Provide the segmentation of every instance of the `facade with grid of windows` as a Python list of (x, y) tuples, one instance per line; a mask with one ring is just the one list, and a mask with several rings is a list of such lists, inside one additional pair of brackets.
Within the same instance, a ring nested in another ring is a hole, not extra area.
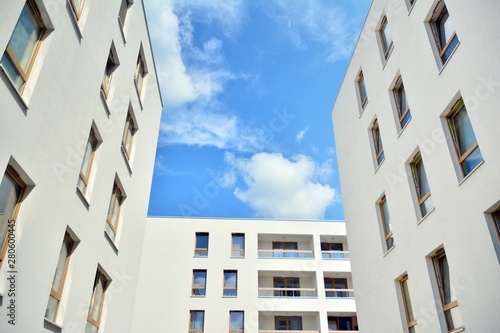
[(148, 218), (135, 306), (133, 332), (155, 332), (167, 327), (168, 331), (189, 332), (228, 332), (269, 333), (286, 331), (316, 333), (358, 332), (348, 246), (343, 222), (329, 221), (295, 221), (187, 218)]
[(500, 239), (499, 228), (500, 194), (500, 137), (495, 125), (500, 119), (498, 108), (500, 100), (500, 43), (497, 34), (499, 28), (500, 4), (494, 0), (475, 2), (464, 0), (374, 0), (332, 111), (349, 246), (352, 260), (353, 282), (356, 289), (359, 326), (362, 332), (495, 332), (500, 326), (498, 296), (500, 292)]
[(140, 255), (146, 222), (149, 188), (152, 176), (162, 105), (142, 1), (122, 0), (105, 1), (87, 0), (50, 1), (32, 0), (1, 1), (0, 9), (0, 219), (0, 332), (129, 332), (132, 325), (133, 301), (137, 284)]

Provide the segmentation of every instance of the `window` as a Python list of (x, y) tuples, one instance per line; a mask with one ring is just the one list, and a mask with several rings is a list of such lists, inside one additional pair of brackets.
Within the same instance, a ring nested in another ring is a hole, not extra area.
[(322, 256), (323, 259), (342, 259), (345, 257), (343, 251), (343, 244), (341, 243), (335, 243), (321, 242), (321, 246)]
[(122, 141), (122, 146), (128, 160), (132, 159), (131, 158), (133, 142), (134, 136), (137, 131), (137, 128), (134, 120), (129, 112), (126, 119), (125, 127), (123, 136)]
[(84, 153), (78, 181), (77, 186), (85, 196), (89, 183), (89, 179), (93, 161), (98, 142), (96, 135), (93, 129), (91, 129), (87, 142)]
[(236, 297), (237, 295), (237, 271), (231, 270), (225, 270), (224, 273), (224, 279), (223, 296), (229, 296)]
[(122, 0), (119, 12), (119, 18), (120, 24), (123, 30), (125, 23), (125, 21), (128, 10), (131, 5), (129, 2), (129, 0)]
[(461, 168), (463, 177), (466, 176), (483, 161), (481, 153), (466, 109), (463, 101), (461, 98), (453, 107), (451, 112), (447, 118), (455, 149)]
[(33, 0), (28, 0), (25, 4), (3, 55), (0, 62), (11, 81), (18, 91), (22, 92), (27, 81), (43, 36), (46, 30), (42, 19), (40, 13)]
[(387, 251), (393, 247), (394, 245), (393, 233), (391, 227), (390, 217), (386, 196), (385, 198), (385, 194), (380, 201), (379, 203), (379, 207), (381, 218), (384, 233), (386, 248), (385, 250)]
[(101, 87), (103, 92), (106, 97), (108, 97), (111, 84), (112, 77), (115, 71), (119, 64), (116, 54), (112, 47), (110, 50), (107, 61), (104, 73)]
[(49, 299), (45, 313), (45, 318), (53, 322), (55, 322), (57, 318), (59, 307), (61, 300), (64, 285), (67, 271), (68, 269), (70, 257), (73, 250), (74, 242), (67, 232), (64, 237), (64, 238), (56, 268), (50, 293)]
[(413, 311), (411, 303), (410, 296), (408, 288), (408, 276), (406, 275), (398, 282), (400, 282), (400, 286), (403, 302), (405, 313), (406, 323), (408, 328), (408, 332), (411, 333), (416, 333), (415, 324), (416, 326), (417, 322), (413, 314)]
[(274, 257), (279, 257), (294, 258), (298, 257), (298, 247), (297, 242), (273, 242)]
[(208, 250), (209, 234), (207, 233), (196, 233), (195, 248), (195, 256), (207, 257), (208, 255)]
[(97, 333), (101, 325), (101, 319), (102, 311), (104, 303), (105, 293), (108, 286), (108, 281), (106, 277), (103, 273), (98, 270), (95, 277), (92, 296), (91, 300), (85, 329), (85, 333)]
[(230, 311), (230, 315), (229, 321), (230, 319), (229, 328), (229, 333), (233, 333), (244, 332), (244, 312), (242, 311)]
[(356, 83), (357, 81), (357, 87), (359, 96), (360, 106), (361, 104), (361, 109), (364, 109), (368, 101), (366, 88), (364, 78), (363, 73), (361, 70), (358, 76)]
[(450, 271), (446, 255), (443, 249), (440, 249), (433, 258), (433, 262), (439, 291), (443, 310), (448, 330), (450, 332), (463, 327), (463, 323), (454, 287), (452, 283), (454, 279)]
[(194, 310), (190, 311), (190, 318), (189, 333), (194, 332), (203, 333), (204, 329), (204, 311), (203, 311)]
[(351, 317), (340, 317), (328, 316), (328, 327), (329, 331), (352, 331), (354, 328), (353, 324), (352, 319)]
[(432, 201), (430, 189), (427, 178), (422, 158), (420, 153), (418, 153), (411, 164), (411, 168), (415, 187), (420, 211), (422, 217), (426, 216), (434, 207), (433, 201)]
[(302, 330), (302, 317), (300, 316), (276, 316), (275, 319), (275, 330)]
[(378, 166), (384, 161), (385, 157), (383, 149), (382, 140), (381, 141), (380, 131), (377, 118), (375, 120), (372, 125), (371, 132), (373, 140), (374, 147), (375, 153), (375, 158), (377, 162), (377, 166)]
[(135, 83), (140, 96), (141, 94), (142, 96), (142, 91), (145, 78), (147, 74), (146, 66), (141, 53), (140, 52), (138, 57), (136, 69), (134, 77)]
[(231, 256), (234, 257), (244, 257), (245, 255), (245, 235), (240, 233), (233, 233), (232, 235)]
[(435, 41), (439, 54), (440, 59), (443, 64), (449, 59), (459, 42), (458, 37), (456, 34), (455, 30), (444, 1), (439, 1), (439, 2), (435, 9), (431, 18), (430, 23), (433, 34)]
[(106, 231), (110, 238), (114, 241), (116, 237), (118, 225), (121, 206), (123, 202), (124, 198), (121, 190), (115, 181), (113, 188), (109, 206), (107, 218)]
[(8, 248), (8, 239), (9, 227), (15, 220), (17, 216), (26, 187), (26, 185), (14, 170), (14, 169), (8, 166), (3, 176), (0, 186), (0, 261), (0, 265), (2, 264)]
[(71, 0), (70, 2), (73, 10), (76, 16), (77, 20), (79, 20), (83, 11), (85, 0)]
[(300, 279), (297, 277), (273, 277), (274, 296), (277, 297), (301, 297), (300, 290)]
[(192, 294), (194, 296), (205, 296), (206, 294), (206, 283), (207, 271), (205, 270), (193, 270)]
[(494, 228), (498, 237), (499, 241), (500, 239), (500, 208), (497, 209), (497, 210), (492, 213), (493, 220), (494, 224)]
[(387, 18), (388, 17), (384, 16), (381, 23), (379, 32), (379, 36), (381, 41), (383, 54), (385, 60), (387, 60), (393, 48), (393, 45), (392, 36), (388, 27), (388, 23)]
[(400, 129), (403, 129), (408, 122), (411, 118), (411, 114), (404, 86), (400, 76), (397, 81), (393, 90), (394, 97), (396, 105), (398, 117), (399, 119)]
[(347, 280), (346, 278), (335, 278), (325, 277), (324, 279), (325, 295), (328, 298), (342, 298), (349, 297), (348, 289)]

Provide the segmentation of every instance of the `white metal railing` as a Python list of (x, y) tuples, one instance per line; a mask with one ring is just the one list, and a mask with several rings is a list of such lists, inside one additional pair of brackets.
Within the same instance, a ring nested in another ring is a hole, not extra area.
[(284, 250), (280, 249), (278, 250), (258, 249), (258, 258), (264, 258), (287, 259), (307, 259), (314, 258), (313, 251), (311, 250)]
[(265, 288), (263, 287), (258, 289), (259, 291), (259, 297), (275, 297), (282, 298), (280, 297), (299, 298), (317, 298), (317, 290), (314, 288)]
[(344, 260), (348, 260), (350, 259), (349, 252), (347, 251), (321, 251), (322, 255), (322, 259)]
[(352, 289), (337, 289), (325, 288), (325, 294), (326, 298), (354, 298), (354, 290)]

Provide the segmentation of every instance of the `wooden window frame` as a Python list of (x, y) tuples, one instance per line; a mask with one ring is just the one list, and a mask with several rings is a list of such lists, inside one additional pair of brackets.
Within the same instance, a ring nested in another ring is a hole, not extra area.
[(84, 5), (85, 7), (86, 0), (82, 0), (82, 1), (80, 5), (78, 9), (77, 7), (78, 7), (75, 3), (74, 0), (70, 0), (71, 6), (74, 13), (76, 17), (77, 21), (79, 21), (83, 12), (83, 11)]
[[(12, 216), (6, 220), (13, 220), (15, 225), (22, 201), (26, 192), (27, 184), (23, 181), (19, 175), (14, 169), (14, 168), (8, 165), (3, 176), (4, 178), (7, 173), (11, 177), (16, 184), (22, 188), (17, 199)], [(8, 236), (9, 232), (7, 226), (7, 231), (6, 236), (1, 245), (0, 254), (0, 269), (5, 260), (5, 256), (7, 252), (8, 244)], [(3, 182), (3, 177), (2, 180)]]
[(429, 187), (429, 191), (427, 192), (421, 197), (420, 190), (419, 180), (418, 166), (421, 162), (421, 164), (424, 169), (427, 179), (427, 176), (423, 162), (423, 160), (420, 152), (419, 151), (414, 158), (411, 163), (411, 168), (414, 184), (416, 190), (417, 198), (421, 214), (423, 215), (422, 206), (425, 202), (431, 195), (430, 186)]
[[(457, 116), (460, 111), (465, 110), (469, 118), (467, 110), (464, 103), (462, 98), (456, 102), (451, 109), (451, 110), (447, 117), (447, 122), (454, 146), (455, 151), (461, 171), (463, 177), (467, 176), (473, 169), (466, 174), (463, 167), (463, 164), (470, 155), (474, 152), (476, 148), (479, 148), (477, 138), (473, 144), (462, 154), (460, 152), (461, 150), (458, 133), (456, 131), (455, 117)], [(475, 132), (474, 135), (475, 138)]]
[[(390, 250), (394, 245), (394, 241), (393, 232), (391, 228), (390, 227), (390, 216), (388, 221), (387, 218), (384, 213), (383, 204), (389, 205), (387, 203), (387, 199), (385, 195), (383, 195), (378, 204), (381, 217), (382, 226), (383, 228), (384, 236), (386, 247), (386, 251)], [(390, 247), (389, 248), (389, 244), (391, 237), (392, 239), (392, 246)], [(391, 230), (387, 230), (389, 226)], [(387, 205), (387, 209), (388, 211), (388, 207)]]
[[(410, 321), (410, 317), (416, 318), (415, 317), (413, 313), (409, 314), (408, 304), (411, 304), (411, 300), (406, 298), (406, 294), (409, 294), (408, 285), (407, 280), (408, 282), (408, 276), (406, 273), (399, 281), (401, 294), (403, 302), (405, 314), (405, 318), (409, 333), (417, 324), (417, 319), (411, 320)], [(406, 281), (406, 289), (405, 286), (404, 281), (405, 283)]]
[[(122, 191), (118, 185), (115, 180), (113, 187), (112, 194), (109, 207), (108, 209), (108, 213), (106, 219), (107, 223), (114, 233), (114, 236), (112, 240), (115, 241), (117, 236), (117, 232), (119, 224), (120, 214), (124, 198)], [(117, 203), (119, 205), (116, 217), (116, 226), (114, 225), (112, 220), (113, 216), (112, 215), (114, 208)]]
[[(232, 233), (231, 238), (231, 256), (234, 257), (245, 257), (245, 234), (243, 233)], [(234, 241), (234, 237), (242, 237), (243, 239), (243, 247), (241, 248), (236, 248), (235, 249), (233, 239)], [(242, 255), (234, 255), (235, 251), (237, 253), (242, 253)]]
[[(109, 281), (107, 277), (99, 270), (97, 270), (96, 275), (94, 281), (93, 291), (91, 301), (87, 318), (87, 322), (88, 322), (94, 326), (99, 330), (101, 322), (103, 309), (104, 307), (106, 296), (106, 291), (109, 285)], [(102, 295), (101, 306), (98, 317), (97, 321), (91, 317), (95, 306), (96, 296), (96, 290), (97, 286), (101, 279), (104, 281), (104, 285)]]
[[(344, 318), (349, 319), (352, 327), (355, 328), (355, 322), (354, 318), (356, 317), (340, 316), (327, 316), (327, 325), (329, 321), (334, 319), (336, 321), (336, 325), (338, 329), (340, 328), (340, 324), (339, 320), (340, 318)], [(336, 332), (338, 331), (333, 331)]]
[[(203, 333), (204, 331), (205, 313), (205, 311), (203, 310), (190, 310), (190, 316), (188, 332), (191, 333)], [(191, 324), (193, 320), (193, 314), (196, 313), (203, 313), (202, 329), (193, 329), (191, 328)]]
[(139, 96), (142, 96), (142, 92), (146, 75), (148, 74), (146, 65), (141, 52), (139, 52), (136, 68), (134, 75), (134, 80)]
[[(237, 297), (238, 291), (238, 275), (237, 270), (224, 270), (223, 273), (223, 296), (226, 297)], [(226, 273), (229, 274), (234, 274), (236, 278), (236, 282), (234, 287), (230, 286), (226, 286)], [(231, 291), (233, 290), (235, 291), (235, 295), (226, 295), (226, 291)]]
[[(94, 141), (94, 144), (92, 148), (87, 175), (83, 174), (82, 169), (80, 169), (79, 177), (83, 182), (85, 184), (85, 188), (83, 192), (84, 196), (86, 194), (89, 184), (90, 175), (91, 173), (94, 159), (97, 148), (99, 142), (93, 128), (91, 128), (89, 136), (87, 141), (88, 143), (91, 137)], [(85, 157), (85, 150), (83, 158), (84, 157)], [(83, 168), (83, 164), (82, 162), (82, 166)]]
[(375, 154), (375, 159), (378, 167), (385, 159), (384, 151), (381, 137), (380, 128), (378, 123), (378, 119), (375, 119), (373, 123), (372, 124), (371, 131), (373, 142)]
[(6, 54), (8, 59), (11, 63), (18, 74), (23, 80), (23, 84), (21, 85), (20, 94), (24, 93), (23, 92), (29, 77), (37, 55), (44, 36), (47, 30), (44, 22), (40, 12), (34, 0), (27, 0), (23, 7), (23, 11), (26, 6), (30, 7), (41, 28), (41, 30), (37, 40), (34, 45), (33, 52), (30, 58), (26, 71), (24, 71), (21, 65), (15, 55), (10, 46), (10, 38), (8, 43), (4, 54)]
[(386, 60), (388, 59), (389, 55), (392, 50), (394, 45), (393, 43), (392, 36), (389, 44), (388, 44), (384, 33), (385, 29), (389, 29), (388, 27), (388, 23), (387, 16), (384, 15), (381, 22), (380, 27), (378, 31), (379, 37), (381, 41), (384, 58)]
[[(401, 129), (410, 121), (411, 117), (410, 107), (408, 101), (408, 96), (407, 96), (401, 76), (397, 79), (397, 80), (394, 86), (393, 91), (394, 98), (398, 115), (399, 120), (400, 128)], [(404, 110), (402, 110), (402, 93), (404, 92), (406, 100), (408, 107)], [(408, 113), (410, 118), (403, 124), (404, 120)]]
[[(209, 236), (209, 233), (207, 232), (197, 232), (195, 233), (195, 237), (194, 252), (196, 257), (197, 255), (197, 251), (206, 251), (206, 255), (199, 255), (198, 253), (198, 256), (203, 257), (208, 257)], [(198, 248), (196, 247), (197, 245), (198, 236), (205, 236), (206, 234), (207, 240), (207, 247), (205, 248)]]
[[(244, 331), (244, 311), (234, 311), (230, 310), (229, 313), (229, 333), (243, 333)], [(233, 313), (241, 313), (242, 317), (242, 328), (240, 329), (232, 329), (231, 326), (231, 314)]]
[[(118, 18), (119, 18), (121, 28), (124, 29), (126, 19), (129, 8), (133, 5), (130, 2), (130, 0), (122, 0), (122, 2), (120, 6)], [(122, 12), (123, 11), (121, 10), (125, 8), (123, 17), (121, 17)]]
[(356, 83), (359, 95), (359, 100), (362, 110), (365, 108), (368, 101), (367, 93), (366, 88), (366, 83), (364, 79), (363, 71), (360, 71), (357, 77)]
[[(197, 270), (193, 270), (192, 283), (192, 289), (191, 295), (194, 296), (202, 297), (206, 297), (206, 292), (207, 274), (207, 270), (203, 270), (202, 268), (201, 270), (195, 269)], [(203, 287), (199, 286), (195, 286), (195, 273), (204, 273), (204, 279), (205, 279)], [(195, 290), (202, 290), (205, 292), (202, 294), (197, 294), (196, 295)]]
[[(122, 146), (126, 155), (127, 159), (129, 160), (131, 159), (131, 155), (134, 142), (134, 138), (137, 131), (137, 127), (135, 121), (129, 111), (126, 119), (123, 137), (122, 138)], [(127, 139), (131, 139), (130, 140), (130, 144), (127, 150)], [(129, 138), (129, 129), (131, 126), (132, 130)]]
[[(290, 279), (297, 279), (298, 288), (300, 289), (300, 277), (280, 276), (282, 277), (273, 277), (273, 289), (277, 289), (276, 285), (276, 281), (279, 279), (283, 279), (283, 289), (289, 289), (288, 285), (290, 284), (294, 285), (291, 283)], [(300, 297), (302, 291), (298, 290), (284, 290), (282, 291), (286, 294), (283, 296), (279, 295), (275, 295), (281, 293), (281, 291), (277, 290), (274, 291), (274, 296), (288, 297)], [(293, 295), (289, 296), (287, 292), (291, 291)], [(296, 288), (294, 287), (289, 287), (292, 288)]]
[[(291, 318), (295, 318), (296, 317), (300, 318), (300, 322), (302, 327), (303, 327), (303, 323), (302, 316), (275, 316), (275, 330), (277, 330), (277, 321), (282, 318), (284, 318), (286, 323), (286, 330), (283, 331), (289, 331), (291, 327)], [(302, 329), (303, 331), (303, 328)]]
[[(103, 80), (101, 84), (101, 89), (107, 99), (109, 97), (109, 93), (111, 86), (112, 79), (117, 68), (119, 64), (117, 57), (114, 50), (113, 51), (113, 47), (111, 47), (106, 61), (106, 65), (104, 71), (104, 73), (106, 77), (106, 83), (103, 76)], [(111, 62), (112, 66), (111, 74), (107, 75), (108, 70), (108, 66)]]
[(446, 62), (450, 58), (443, 59), (443, 57), (456, 36), (458, 38), (455, 30), (448, 41), (443, 42), (441, 35), (441, 23), (445, 15), (448, 15), (448, 19), (451, 19), (449, 13), (445, 4), (443, 0), (439, 0), (433, 12), (431, 17), (430, 24), (433, 35), (440, 59), (442, 63)]
[[(349, 297), (349, 291), (340, 289), (342, 291), (337, 291), (325, 290), (325, 297), (332, 298), (342, 298)], [(341, 279), (345, 280), (346, 288), (344, 289), (349, 289), (348, 287), (348, 283), (347, 278), (343, 277), (339, 277), (335, 278), (331, 277), (324, 277), (323, 280), (324, 285), (325, 289), (329, 289), (327, 288), (326, 287), (326, 281), (330, 281), (333, 290), (338, 290), (336, 289), (335, 288), (335, 281)], [(335, 293), (334, 296), (328, 296), (328, 292)], [(339, 296), (339, 292), (340, 294), (342, 296)]]

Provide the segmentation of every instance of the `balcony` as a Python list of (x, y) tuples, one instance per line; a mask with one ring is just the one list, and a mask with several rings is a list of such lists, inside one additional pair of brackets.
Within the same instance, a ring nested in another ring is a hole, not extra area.
[(259, 288), (259, 294), (258, 292), (259, 297), (266, 297), (287, 298), (317, 298), (317, 290), (314, 288)]
[(322, 259), (331, 260), (350, 260), (349, 252), (347, 251), (321, 251), (322, 257)]
[(258, 272), (258, 296), (265, 298), (317, 298), (318, 296), (316, 281), (316, 272), (312, 271), (274, 271), (262, 270)]
[(312, 235), (296, 234), (258, 234), (258, 258), (287, 259), (314, 259), (314, 244)]
[(352, 289), (325, 289), (325, 297), (328, 298), (354, 298), (354, 290)]
[(320, 320), (318, 312), (304, 311), (292, 311), (288, 312), (276, 311), (259, 311), (259, 333), (281, 333), (285, 332), (290, 333), (320, 333)]
[(312, 250), (284, 250), (278, 249), (280, 250), (258, 249), (258, 258), (262, 258), (285, 259), (313, 259), (314, 255)]

